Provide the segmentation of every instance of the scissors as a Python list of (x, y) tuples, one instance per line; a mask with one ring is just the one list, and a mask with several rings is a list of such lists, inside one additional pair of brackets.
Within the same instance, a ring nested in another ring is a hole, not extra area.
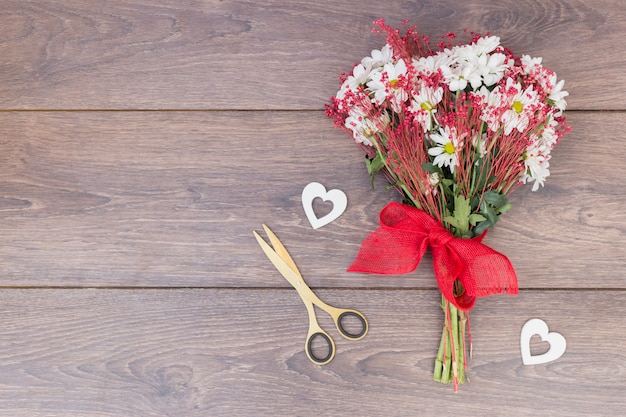
[[(335, 356), (335, 344), (330, 335), (319, 326), (314, 307), (317, 306), (331, 316), (340, 334), (346, 339), (355, 341), (363, 338), (368, 330), (368, 324), (364, 315), (356, 310), (342, 309), (331, 306), (320, 300), (304, 281), (295, 263), (276, 235), (263, 223), (263, 228), (268, 236), (272, 246), (265, 242), (257, 232), (252, 231), (262, 249), (270, 260), (284, 277), (297, 291), (307, 309), (309, 320), (309, 329), (305, 344), (305, 350), (308, 357), (312, 362), (321, 365), (329, 363)], [(352, 333), (345, 329), (342, 321), (347, 317), (355, 317), (361, 323), (361, 330), (357, 333)], [(328, 346), (327, 356), (317, 356), (313, 351), (313, 340), (318, 337), (322, 338)]]

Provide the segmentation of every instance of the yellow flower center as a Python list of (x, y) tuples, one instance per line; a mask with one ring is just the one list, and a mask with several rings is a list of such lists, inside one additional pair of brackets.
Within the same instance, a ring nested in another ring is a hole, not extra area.
[(399, 85), (399, 80), (397, 79), (393, 79), (395, 80), (390, 80), (390, 87), (394, 89), (395, 89), (399, 88), (398, 83)]
[(513, 110), (517, 113), (520, 114), (523, 110), (523, 104), (519, 101), (515, 101), (512, 106)]
[(428, 102), (425, 102), (421, 104), (421, 109), (428, 111), (430, 111), (434, 108), (433, 107), (432, 103)]
[(454, 154), (455, 150), (455, 149), (454, 145), (450, 142), (448, 143), (446, 143), (444, 147), (444, 152), (450, 155)]

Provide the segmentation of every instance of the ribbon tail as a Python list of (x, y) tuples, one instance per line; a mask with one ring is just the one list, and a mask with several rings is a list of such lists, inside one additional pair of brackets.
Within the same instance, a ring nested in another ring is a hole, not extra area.
[(468, 293), (473, 296), (478, 297), (488, 296), (494, 294), (504, 293), (509, 294), (518, 294), (518, 283), (515, 271), (509, 259), (502, 254), (492, 249), (488, 248), (492, 253), (482, 255), (475, 257), (469, 261), (466, 269), (461, 279)]
[[(440, 289), (445, 298), (461, 310), (468, 310), (472, 308), (477, 297), (482, 297), (501, 293), (518, 294), (518, 282), (513, 266), (506, 256), (481, 243), (479, 239), (455, 239), (447, 247), (434, 251), (435, 271)], [(458, 289), (457, 280), (462, 286), (462, 292)]]

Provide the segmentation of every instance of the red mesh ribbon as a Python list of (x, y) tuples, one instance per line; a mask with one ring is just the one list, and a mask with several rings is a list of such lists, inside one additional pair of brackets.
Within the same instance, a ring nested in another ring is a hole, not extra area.
[[(383, 274), (401, 274), (412, 272), (418, 265), (429, 245), (433, 255), (434, 268), (440, 290), (446, 299), (462, 310), (471, 310), (477, 297), (500, 293), (517, 294), (518, 290), (516, 274), (508, 258), (502, 254), (481, 243), (484, 234), (472, 239), (456, 238), (436, 220), (423, 211), (409, 206), (397, 203), (390, 203), (380, 213), (380, 228), (370, 234), (362, 244), (356, 259), (349, 268), (348, 272), (361, 272)], [(454, 284), (456, 280), (460, 281), (465, 291), (460, 295), (454, 295)]]

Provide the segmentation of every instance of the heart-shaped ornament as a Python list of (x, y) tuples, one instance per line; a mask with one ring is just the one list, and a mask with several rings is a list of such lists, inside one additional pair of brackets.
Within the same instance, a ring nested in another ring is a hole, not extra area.
[[(305, 213), (313, 229), (317, 229), (337, 219), (345, 210), (347, 206), (347, 198), (344, 192), (338, 189), (334, 189), (327, 191), (325, 187), (321, 184), (316, 182), (312, 182), (305, 187), (302, 193), (302, 202)], [(316, 198), (320, 198), (325, 202), (330, 201), (333, 205), (332, 211), (320, 218), (317, 217), (313, 209), (313, 202)]]
[[(521, 331), (520, 342), (522, 361), (524, 365), (532, 365), (541, 364), (553, 361), (561, 357), (564, 353), (566, 349), (566, 340), (562, 335), (556, 332), (549, 332), (549, 328), (543, 320), (535, 318), (528, 321), (523, 326)], [(542, 341), (550, 343), (550, 348), (547, 353), (536, 355), (531, 355), (530, 348), (530, 340), (535, 335), (539, 335)]]

